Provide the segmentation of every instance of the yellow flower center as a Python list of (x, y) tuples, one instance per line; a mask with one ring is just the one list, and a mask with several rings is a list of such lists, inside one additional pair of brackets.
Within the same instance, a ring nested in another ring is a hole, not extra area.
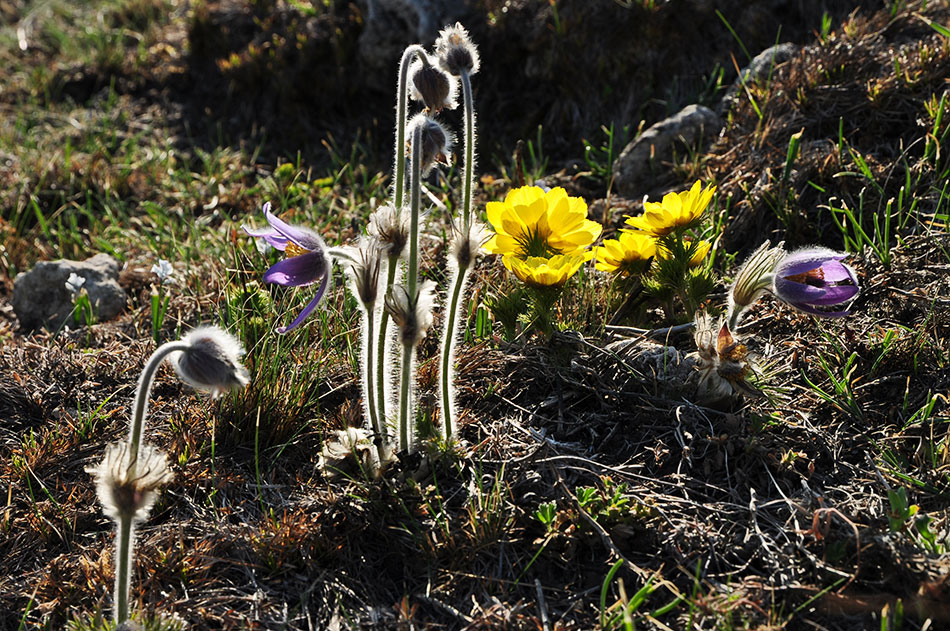
[(288, 240), (285, 250), (285, 254), (288, 258), (293, 257), (304, 255), (309, 253), (310, 251)]

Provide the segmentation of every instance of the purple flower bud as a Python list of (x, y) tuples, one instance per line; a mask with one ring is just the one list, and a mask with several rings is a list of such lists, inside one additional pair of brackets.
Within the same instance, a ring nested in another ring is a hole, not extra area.
[(848, 309), (834, 311), (833, 307), (847, 303), (857, 296), (859, 289), (856, 273), (851, 267), (841, 262), (848, 255), (824, 248), (817, 247), (803, 249), (786, 255), (774, 269), (773, 291), (776, 296), (797, 309), (810, 314), (825, 317), (841, 317), (849, 314)]

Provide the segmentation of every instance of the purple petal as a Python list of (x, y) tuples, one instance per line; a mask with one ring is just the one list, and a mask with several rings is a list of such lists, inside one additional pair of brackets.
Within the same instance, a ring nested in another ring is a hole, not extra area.
[(831, 286), (817, 287), (793, 281), (777, 276), (774, 281), (775, 293), (781, 299), (789, 303), (836, 304), (828, 301), (829, 296), (844, 296), (846, 292), (840, 294), (834, 290), (850, 290), (849, 294), (845, 297), (838, 298), (836, 302), (841, 302), (849, 299), (857, 294), (857, 288), (853, 286)]
[(809, 248), (789, 253), (777, 266), (775, 272), (776, 276), (794, 276), (814, 270), (832, 262), (836, 263), (846, 258), (847, 254), (840, 253), (824, 248)]
[(325, 253), (321, 251), (315, 251), (306, 254), (285, 259), (271, 266), (264, 274), (263, 280), (268, 283), (274, 283), (286, 286), (306, 286), (328, 276), (329, 266)]
[(857, 285), (857, 279), (852, 269), (848, 266), (836, 260), (832, 260), (823, 264), (821, 267), (826, 283), (835, 283), (846, 280), (851, 281), (850, 284)]
[(823, 311), (807, 304), (803, 304), (789, 303), (795, 308), (806, 313), (822, 317), (835, 318), (850, 315), (850, 310), (836, 311)]
[(276, 230), (272, 228), (253, 229), (243, 224), (241, 229), (250, 236), (257, 238), (263, 238), (269, 244), (280, 251), (284, 251), (289, 240)]
[(823, 306), (840, 304), (849, 301), (859, 293), (859, 287), (852, 285), (841, 285), (837, 286), (833, 286), (822, 289), (824, 296), (807, 301), (816, 306)]
[(325, 248), (322, 241), (318, 235), (312, 231), (303, 227), (290, 225), (279, 218), (270, 211), (269, 201), (264, 207), (265, 215), (271, 226), (282, 235), (299, 246), (310, 251), (315, 251), (319, 250), (322, 252)]
[(277, 334), (284, 334), (300, 325), (313, 311), (322, 298), (328, 286), (330, 275), (324, 274), (322, 282), (316, 294), (307, 305), (288, 327), (277, 327)]

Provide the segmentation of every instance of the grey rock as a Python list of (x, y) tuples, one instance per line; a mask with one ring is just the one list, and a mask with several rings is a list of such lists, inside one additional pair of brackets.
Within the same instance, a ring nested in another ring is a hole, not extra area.
[(748, 66), (741, 70), (739, 74), (724, 96), (717, 109), (720, 114), (730, 109), (736, 102), (744, 83), (754, 83), (769, 76), (773, 70), (775, 66), (789, 60), (800, 50), (799, 46), (793, 43), (784, 43), (769, 47), (755, 56)]
[(72, 325), (74, 304), (72, 294), (65, 284), (72, 273), (86, 280), (81, 287), (87, 292), (96, 320), (100, 322), (112, 319), (124, 309), (126, 304), (126, 294), (118, 282), (120, 266), (117, 260), (107, 254), (101, 253), (83, 261), (59, 260), (38, 263), (32, 270), (18, 274), (14, 282), (13, 309), (22, 326), (27, 329), (42, 327), (55, 331), (65, 324)]
[(365, 18), (364, 27), (358, 42), (358, 52), (361, 63), (365, 66), (377, 70), (396, 67), (403, 51), (408, 44), (415, 43), (427, 46), (435, 40), (441, 28), (456, 21), (466, 7), (461, 0), (361, 0), (359, 4)]
[(704, 106), (694, 104), (686, 107), (677, 114), (653, 125), (626, 146), (616, 161), (613, 168), (614, 181), (619, 193), (630, 198), (641, 196), (650, 189), (658, 171), (674, 158), (674, 149), (694, 145), (717, 135), (722, 127), (721, 118), (712, 110)]

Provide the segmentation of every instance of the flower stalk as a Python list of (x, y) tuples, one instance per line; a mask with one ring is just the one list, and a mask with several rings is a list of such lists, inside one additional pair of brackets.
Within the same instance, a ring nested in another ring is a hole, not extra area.
[[(375, 366), (376, 374), (375, 386), (376, 390), (375, 402), (378, 410), (377, 416), (381, 423), (388, 426), (387, 409), (387, 386), (391, 373), (385, 369), (388, 365), (387, 358), (388, 350), (390, 313), (384, 308), (380, 316), (376, 349), (376, 362)], [(399, 255), (390, 253), (388, 257), (387, 277), (384, 295), (388, 295), (394, 284), (398, 267)]]
[(472, 183), (474, 171), (474, 127), (475, 123), (473, 99), (469, 70), (462, 67), (460, 74), (463, 96), (464, 118), (464, 149), (462, 212), (460, 232), (455, 236), (459, 241), (455, 251), (456, 256), (452, 262), (453, 272), (450, 285), (448, 312), (445, 319), (445, 328), (442, 341), (441, 392), (441, 410), (444, 428), (445, 444), (450, 444), (456, 434), (457, 424), (454, 383), (455, 375), (455, 352), (457, 331), (460, 324), (461, 315), (459, 305), (462, 292), (467, 283), (469, 274), (474, 258), (482, 243), (479, 243), (473, 248), (471, 243), (473, 226), (471, 214), (472, 200)]
[(148, 360), (139, 380), (134, 400), (132, 421), (130, 425), (129, 442), (133, 454), (138, 454), (145, 421), (150, 393), (157, 370), (169, 354), (178, 351), (186, 351), (190, 348), (187, 343), (180, 340), (168, 342), (159, 347)]
[(413, 56), (427, 61), (425, 51), (420, 45), (410, 45), (404, 51), (400, 61), (397, 91), (397, 99), (396, 108), (397, 112), (395, 150), (393, 206), (398, 209), (404, 204), (405, 150), (408, 103), (408, 75)]
[(451, 290), (442, 343), (441, 364), (441, 409), (444, 427), (444, 438), (447, 445), (452, 441), (456, 433), (457, 423), (454, 388), (456, 335), (458, 315), (458, 307), (462, 290), (466, 284), (470, 266), (455, 265), (450, 285)]
[(160, 450), (142, 442), (149, 395), (156, 373), (162, 362), (171, 355), (176, 372), (188, 384), (216, 395), (237, 386), (245, 386), (248, 381), (247, 372), (238, 360), (243, 351), (238, 341), (217, 327), (199, 327), (180, 340), (163, 344), (149, 358), (138, 382), (128, 440), (108, 446), (103, 460), (88, 471), (95, 476), (97, 493), (105, 513), (116, 523), (116, 553), (114, 622), (121, 624), (129, 620), (130, 610), (129, 599), (132, 559), (134, 552), (135, 524), (146, 519), (159, 489), (172, 480), (173, 475), (169, 469), (166, 455)]
[(419, 258), (418, 247), (419, 219), (421, 199), (422, 150), (423, 126), (414, 126), (411, 139), (410, 210), (409, 250), (406, 277), (405, 316), (402, 323), (402, 358), (399, 397), (399, 447), (401, 451), (411, 449), (414, 426), (411, 419), (412, 373), (416, 336), (409, 330), (418, 324), (415, 317), (418, 300), (418, 274)]

